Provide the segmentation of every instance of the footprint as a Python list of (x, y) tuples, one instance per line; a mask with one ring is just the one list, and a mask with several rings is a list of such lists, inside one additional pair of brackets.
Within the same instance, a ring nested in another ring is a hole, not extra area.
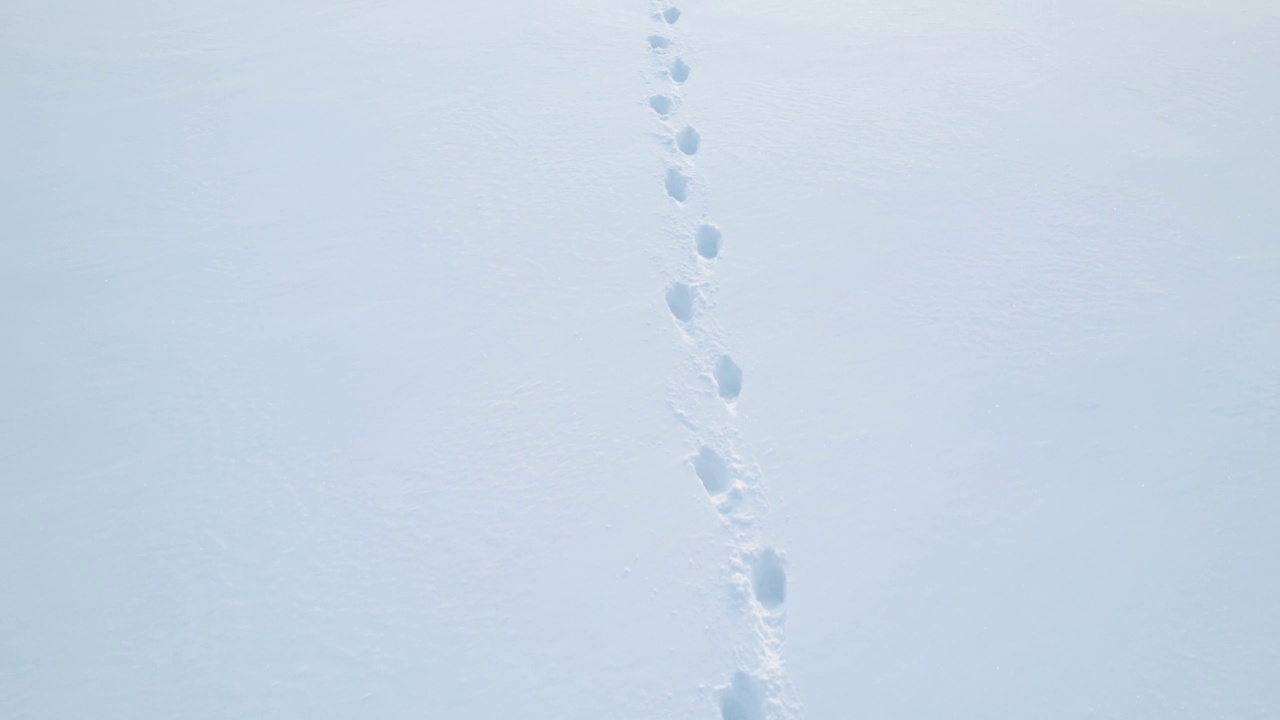
[(681, 12), (678, 8), (673, 6), (666, 9), (662, 12), (662, 18), (669, 24), (674, 24), (679, 19)]
[(669, 168), (664, 180), (664, 184), (667, 194), (673, 199), (682, 203), (686, 201), (688, 197), (689, 178), (674, 168)]
[(691, 126), (686, 126), (677, 134), (676, 143), (679, 150), (686, 155), (693, 155), (697, 153), (700, 146), (700, 134)]
[(657, 35), (649, 35), (648, 40), (649, 44), (652, 49), (660, 50), (668, 48), (670, 44), (670, 40), (665, 37)]
[(676, 58), (672, 63), (669, 69), (670, 76), (676, 83), (683, 83), (688, 79), (690, 72), (690, 67), (680, 58)]
[(688, 322), (692, 317), (694, 304), (696, 297), (696, 290), (688, 284), (678, 282), (674, 282), (666, 288), (665, 297), (671, 313), (674, 317), (682, 322)]
[(718, 452), (708, 446), (703, 446), (693, 460), (693, 464), (696, 475), (702, 482), (707, 492), (714, 495), (724, 492), (730, 485), (732, 478), (732, 472), (728, 464)]
[(785, 563), (782, 557), (772, 548), (766, 548), (754, 559), (752, 584), (755, 597), (766, 609), (773, 609), (784, 603), (786, 598), (786, 582)]
[(720, 251), (722, 243), (722, 232), (715, 224), (703, 224), (696, 230), (695, 239), (698, 254), (707, 259), (714, 259)]
[(754, 678), (744, 672), (737, 672), (728, 688), (723, 691), (720, 703), (720, 708), (722, 720), (765, 720), (763, 697), (763, 693), (760, 683)]
[(727, 402), (732, 402), (737, 399), (740, 394), (743, 380), (743, 370), (727, 355), (722, 355), (716, 363), (713, 373), (719, 396)]
[(673, 107), (673, 100), (670, 96), (664, 95), (654, 95), (649, 100), (650, 107), (661, 116), (665, 116), (669, 114)]

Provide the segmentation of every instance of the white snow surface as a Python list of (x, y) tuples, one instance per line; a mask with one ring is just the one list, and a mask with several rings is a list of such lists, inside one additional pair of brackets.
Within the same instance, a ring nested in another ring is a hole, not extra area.
[(757, 720), (840, 718), (1273, 718), (1280, 713), (1280, 93), (1280, 5), (1267, 1), (711, 2), (281, 0), (190, 3), (10, 0), (0, 17), (0, 718), (571, 718)]

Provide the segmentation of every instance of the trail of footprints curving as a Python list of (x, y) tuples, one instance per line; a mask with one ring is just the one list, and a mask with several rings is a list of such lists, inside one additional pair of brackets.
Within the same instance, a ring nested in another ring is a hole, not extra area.
[[(734, 644), (736, 670), (713, 693), (721, 720), (794, 720), (800, 713), (782, 662), (787, 581), (785, 556), (762, 542), (761, 519), (766, 506), (759, 471), (740, 453), (735, 409), (744, 387), (744, 370), (726, 349), (710, 311), (714, 269), (724, 247), (724, 234), (718, 225), (700, 218), (684, 227), (690, 256), (680, 277), (674, 278), (664, 288), (665, 303), (707, 384), (706, 395), (718, 401), (719, 413), (705, 423), (696, 423), (681, 405), (686, 393), (677, 391), (671, 407), (680, 423), (692, 433), (691, 445), (697, 449), (688, 458), (694, 477), (728, 529), (730, 540), (727, 578), (730, 594), (742, 609)], [(668, 150), (667, 165), (661, 177), (662, 189), (685, 221), (695, 212), (689, 205), (694, 192), (694, 160), (703, 145), (698, 129), (679, 120), (682, 94), (693, 70), (680, 53), (681, 45), (675, 26), (681, 17), (680, 9), (664, 0), (652, 0), (652, 18), (661, 29), (646, 38), (655, 63), (654, 81), (661, 91), (647, 97), (647, 106), (663, 127)]]

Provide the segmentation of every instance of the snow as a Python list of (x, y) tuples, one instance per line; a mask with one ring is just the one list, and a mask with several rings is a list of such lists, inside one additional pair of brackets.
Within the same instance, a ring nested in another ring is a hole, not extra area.
[(1268, 3), (834, 2), (324, 2), (112, 3), (19, 0), (0, 21), (0, 337), (0, 717), (476, 717), (785, 720), (834, 717), (1271, 718), (1280, 710), (1276, 552), (1280, 544), (1280, 254), (1277, 250), (1279, 9)]

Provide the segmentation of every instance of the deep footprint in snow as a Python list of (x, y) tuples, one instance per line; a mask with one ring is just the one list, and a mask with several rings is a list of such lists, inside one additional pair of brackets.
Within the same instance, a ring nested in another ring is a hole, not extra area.
[(773, 548), (766, 548), (760, 552), (754, 560), (752, 582), (753, 592), (758, 602), (767, 609), (775, 609), (786, 601), (786, 577), (784, 560)]
[(741, 391), (743, 379), (743, 370), (727, 355), (722, 355), (716, 363), (713, 372), (719, 396), (727, 402), (731, 402), (737, 399)]
[(674, 281), (667, 289), (665, 293), (666, 301), (670, 311), (674, 317), (682, 322), (688, 322), (692, 317), (694, 304), (696, 297), (696, 290), (688, 284)]
[(704, 224), (698, 227), (695, 236), (696, 249), (699, 255), (706, 259), (714, 259), (719, 254), (722, 243), (722, 232), (715, 224)]
[(688, 194), (689, 178), (675, 168), (669, 168), (664, 180), (664, 184), (667, 194), (673, 199), (682, 203), (688, 199)]
[(724, 691), (720, 701), (720, 708), (722, 720), (764, 720), (765, 716), (762, 689), (758, 681), (745, 673), (736, 672), (730, 686)]
[(697, 153), (700, 146), (700, 134), (691, 126), (686, 126), (676, 135), (676, 144), (678, 149), (685, 155), (693, 155)]
[(714, 495), (724, 492), (729, 486), (732, 479), (732, 471), (722, 456), (716, 451), (708, 446), (703, 446), (693, 460), (695, 473), (709, 494)]
[(674, 24), (679, 19), (681, 12), (678, 8), (673, 6), (666, 9), (662, 12), (662, 19), (669, 24)]
[(648, 40), (651, 49), (660, 50), (668, 48), (670, 44), (670, 39), (657, 35), (649, 35)]
[(676, 58), (672, 63), (669, 69), (670, 76), (676, 83), (684, 83), (688, 79), (690, 72), (690, 67), (680, 58)]
[(673, 100), (670, 96), (664, 95), (654, 95), (649, 100), (649, 106), (657, 113), (662, 116), (668, 115), (671, 111), (673, 107)]

